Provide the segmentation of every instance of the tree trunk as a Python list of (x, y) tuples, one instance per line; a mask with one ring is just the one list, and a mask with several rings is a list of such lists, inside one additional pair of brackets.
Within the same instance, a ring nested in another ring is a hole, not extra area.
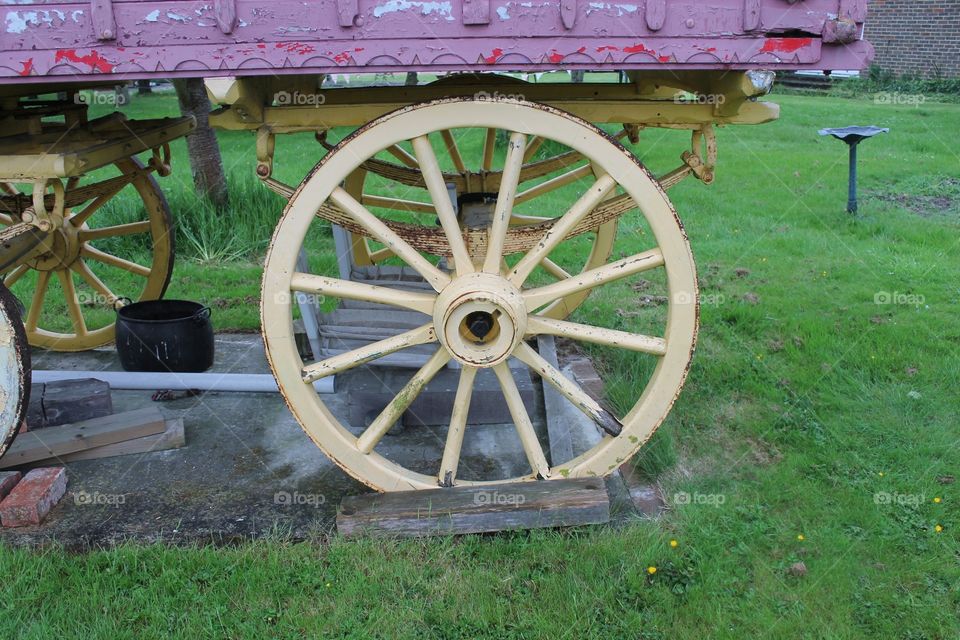
[(209, 114), (211, 107), (202, 79), (192, 78), (173, 80), (176, 91), (181, 111), (185, 115), (191, 115), (196, 118), (197, 128), (186, 138), (194, 183), (198, 194), (207, 199), (219, 210), (226, 209), (229, 204), (229, 197), (219, 145), (213, 129), (209, 125)]

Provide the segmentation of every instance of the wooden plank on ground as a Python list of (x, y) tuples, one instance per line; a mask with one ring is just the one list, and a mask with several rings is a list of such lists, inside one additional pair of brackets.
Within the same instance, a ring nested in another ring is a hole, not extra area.
[(337, 517), (337, 530), (346, 537), (362, 535), (406, 537), (492, 532), (511, 530), (600, 524), (609, 521), (609, 499), (603, 479), (564, 479), (560, 480), (521, 482), (479, 488), (467, 486), (442, 489), (373, 494), (345, 497)]
[[(80, 460), (88, 460), (125, 455), (147, 453), (172, 449), (183, 447), (186, 443), (183, 422), (182, 418), (167, 420), (165, 431), (155, 434), (93, 448), (60, 456), (59, 460), (63, 462), (72, 462)], [(52, 460), (42, 461), (50, 465)]]
[(164, 417), (157, 408), (151, 407), (90, 420), (71, 425), (52, 427), (20, 434), (6, 453), (0, 460), (0, 468), (10, 468), (49, 458), (56, 457), (135, 438), (158, 434), (165, 431), (166, 427)]
[[(551, 466), (565, 463), (573, 459), (574, 455), (570, 421), (561, 418), (564, 411), (563, 403), (568, 401), (545, 379), (541, 379), (548, 435)], [(559, 369), (554, 336), (539, 335), (538, 340), (538, 350), (542, 357)]]

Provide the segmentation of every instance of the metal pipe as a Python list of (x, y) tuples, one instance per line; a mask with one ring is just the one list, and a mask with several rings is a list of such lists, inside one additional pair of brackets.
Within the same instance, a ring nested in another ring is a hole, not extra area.
[(857, 153), (858, 141), (849, 145), (849, 174), (848, 197), (848, 204), (847, 209), (848, 213), (854, 214), (858, 212), (857, 189)]
[[(94, 378), (108, 383), (112, 389), (133, 390), (190, 390), (257, 393), (278, 393), (278, 386), (272, 374), (255, 374), (147, 372), (105, 371), (58, 371), (33, 369), (32, 374), (32, 383), (44, 383), (65, 380)], [(316, 380), (313, 384), (318, 393), (328, 394), (334, 392), (334, 376)]]

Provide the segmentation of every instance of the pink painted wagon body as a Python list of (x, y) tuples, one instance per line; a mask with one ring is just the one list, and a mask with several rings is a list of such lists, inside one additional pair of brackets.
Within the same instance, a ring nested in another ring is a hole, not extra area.
[[(256, 133), (256, 178), (287, 201), (266, 255), (261, 293), (262, 332), (271, 368), (290, 409), (312, 440), (350, 475), (381, 491), (607, 476), (637, 452), (664, 420), (684, 384), (696, 340), (700, 305), (690, 243), (666, 192), (686, 178), (714, 182), (720, 126), (771, 122), (780, 110), (766, 99), (776, 71), (863, 69), (873, 52), (862, 38), (866, 0), (300, 0), (94, 0), (87, 2), (7, 0), (0, 38), (0, 275), (26, 308), (20, 333), (17, 305), (6, 295), (0, 329), (18, 348), (7, 350), (6, 379), (21, 379), (23, 343), (59, 350), (89, 349), (113, 340), (101, 308), (162, 297), (173, 267), (172, 218), (152, 174), (169, 174), (170, 142), (194, 129), (192, 116), (133, 121), (120, 113), (88, 118), (89, 90), (136, 80), (180, 79), (181, 99), (206, 93), (219, 107), (208, 115), (212, 127)], [(585, 343), (607, 363), (627, 363), (637, 402), (619, 413), (557, 368), (555, 338)], [(328, 408), (313, 383), (376, 364), (410, 373), (379, 409), (346, 418)], [(436, 376), (454, 398), (448, 421), (422, 440), (413, 463), (390, 433)], [(274, 176), (275, 136), (304, 131), (315, 133), (317, 164), (296, 187)], [(589, 421), (578, 433), (537, 430), (520, 388), (531, 372), (543, 385), (544, 407), (568, 405)], [(497, 440), (497, 457), (473, 468), (461, 460), (478, 460), (467, 428), (475, 396), (508, 428), (482, 437)], [(675, 134), (647, 135), (649, 127), (688, 132), (678, 167), (655, 174), (638, 160), (640, 148), (680, 140)], [(23, 394), (6, 394), (12, 403), (0, 428), (0, 456), (18, 426)], [(621, 313), (619, 296), (636, 296), (620, 280), (641, 274), (634, 287), (652, 302), (639, 311)], [(137, 236), (150, 255), (115, 256), (118, 236)], [(124, 191), (122, 220), (101, 214), (105, 203)], [(60, 287), (59, 312), (48, 307), (50, 284)], [(336, 311), (322, 314), (317, 298), (340, 301)], [(595, 305), (590, 293), (609, 285), (613, 293)], [(309, 349), (296, 339), (295, 319), (304, 325)], [(499, 385), (503, 403), (489, 402), (490, 385)], [(629, 246), (614, 248), (618, 231), (629, 234)], [(336, 273), (315, 273), (336, 258)], [(396, 86), (395, 72), (407, 73), (404, 86)]]
[(791, 69), (860, 69), (871, 57), (871, 47), (860, 38), (866, 11), (866, 0), (641, 0), (618, 2), (575, 0), (277, 0), (269, 3), (247, 0), (210, 0), (202, 3), (179, 0), (95, 0), (91, 2), (40, 1), (7, 3), (0, 40), (0, 75), (3, 83), (34, 82), (54, 76), (84, 80), (189, 76), (414, 71), (487, 71), (503, 69), (540, 71), (558, 68), (640, 70), (787, 68)]

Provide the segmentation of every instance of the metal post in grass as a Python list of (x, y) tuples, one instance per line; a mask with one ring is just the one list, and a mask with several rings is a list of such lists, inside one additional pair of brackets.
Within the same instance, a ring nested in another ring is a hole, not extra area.
[(857, 147), (861, 141), (879, 134), (889, 132), (889, 128), (883, 128), (872, 126), (851, 126), (843, 128), (833, 128), (823, 129), (818, 132), (822, 136), (832, 136), (846, 143), (849, 148), (849, 176), (847, 213), (856, 214), (858, 209), (857, 194)]

